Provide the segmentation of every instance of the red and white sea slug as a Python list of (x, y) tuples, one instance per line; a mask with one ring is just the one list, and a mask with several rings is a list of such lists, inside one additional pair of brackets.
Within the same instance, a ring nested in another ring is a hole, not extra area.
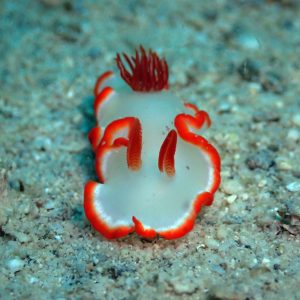
[(123, 53), (124, 60), (118, 53), (115, 60), (120, 71), (120, 77), (108, 70), (98, 78), (94, 91), (95, 98), (94, 109), (98, 125), (90, 131), (89, 138), (96, 155), (96, 170), (100, 183), (91, 181), (86, 184), (84, 196), (84, 207), (87, 218), (95, 229), (108, 239), (120, 238), (136, 230), (138, 235), (148, 238), (160, 236), (166, 239), (175, 239), (183, 236), (192, 230), (197, 216), (203, 205), (212, 205), (213, 197), (220, 183), (220, 158), (218, 152), (205, 138), (200, 135), (199, 131), (210, 126), (211, 122), (208, 114), (198, 108), (195, 104), (185, 103), (168, 91), (168, 66), (166, 61), (150, 50), (147, 52), (141, 47), (132, 58)]

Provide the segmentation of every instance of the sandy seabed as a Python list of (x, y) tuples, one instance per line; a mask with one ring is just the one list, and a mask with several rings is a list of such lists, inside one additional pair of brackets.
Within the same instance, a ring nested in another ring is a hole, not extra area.
[[(300, 5), (298, 1), (221, 1), (86, 1), (34, 0), (14, 1), (2, 0), (0, 4), (0, 276), (0, 299), (207, 299), (211, 300), (256, 299), (300, 299), (300, 253), (299, 249), (300, 223), (300, 20)], [(83, 212), (82, 203), (83, 188), (86, 180), (95, 179), (94, 156), (87, 139), (87, 133), (94, 125), (92, 89), (97, 75), (113, 66), (116, 51), (130, 53), (140, 44), (155, 49), (168, 60), (170, 71), (170, 89), (183, 99), (195, 102), (210, 114), (213, 123), (211, 128), (204, 134), (218, 149), (222, 158), (222, 184), (211, 207), (203, 209), (197, 220), (193, 231), (181, 239), (170, 241), (159, 239), (147, 241), (134, 234), (119, 240), (107, 241), (92, 229)]]

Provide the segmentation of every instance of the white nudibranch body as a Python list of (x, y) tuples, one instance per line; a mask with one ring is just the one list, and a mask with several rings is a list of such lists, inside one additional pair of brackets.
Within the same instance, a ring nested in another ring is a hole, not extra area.
[(122, 77), (134, 91), (122, 86), (122, 82), (110, 71), (106, 72), (98, 78), (95, 88), (95, 111), (97, 126), (90, 131), (89, 138), (96, 155), (96, 170), (100, 183), (90, 181), (86, 184), (84, 206), (87, 217), (95, 229), (107, 238), (118, 238), (135, 231), (140, 235), (147, 238), (153, 238), (158, 235), (167, 239), (179, 238), (189, 232), (193, 227), (197, 215), (203, 205), (210, 205), (220, 182), (220, 160), (217, 150), (198, 133), (206, 127), (210, 127), (210, 119), (207, 113), (198, 109), (196, 105), (183, 102), (168, 91), (168, 68), (166, 62), (150, 50), (149, 55), (141, 47), (141, 58), (137, 51), (135, 56), (130, 59), (124, 55), (132, 74), (126, 70), (118, 54), (117, 62)]

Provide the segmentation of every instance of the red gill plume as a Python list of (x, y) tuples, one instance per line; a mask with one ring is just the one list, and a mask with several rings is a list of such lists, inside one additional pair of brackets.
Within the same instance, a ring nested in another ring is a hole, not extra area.
[(135, 91), (143, 92), (160, 91), (164, 89), (168, 89), (168, 66), (166, 60), (163, 58), (159, 58), (156, 52), (153, 52), (150, 48), (147, 54), (144, 48), (140, 45), (140, 54), (138, 50), (135, 51), (135, 55), (130, 58), (127, 54), (123, 53), (123, 56), (128, 65), (130, 69), (130, 73), (126, 68), (123, 62), (120, 54), (118, 53), (116, 57), (116, 62), (118, 67), (120, 71), (120, 75), (129, 86)]

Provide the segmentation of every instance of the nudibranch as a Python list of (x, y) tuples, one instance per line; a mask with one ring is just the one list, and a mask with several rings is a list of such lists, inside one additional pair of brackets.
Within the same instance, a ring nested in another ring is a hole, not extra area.
[(94, 90), (95, 101), (94, 108), (97, 124), (89, 133), (89, 139), (95, 154), (95, 167), (99, 182), (90, 181), (85, 185), (84, 200), (84, 208), (87, 218), (95, 229), (108, 239), (120, 238), (134, 232), (145, 238), (151, 239), (159, 236), (168, 239), (180, 238), (192, 230), (197, 216), (203, 206), (212, 205), (214, 195), (220, 183), (220, 158), (217, 150), (199, 133), (212, 124), (209, 115), (192, 103), (185, 103), (168, 91), (168, 66), (166, 60), (150, 50), (146, 52), (142, 46), (133, 56), (116, 54), (116, 63), (121, 76), (118, 76), (112, 71), (105, 72), (97, 79)]

